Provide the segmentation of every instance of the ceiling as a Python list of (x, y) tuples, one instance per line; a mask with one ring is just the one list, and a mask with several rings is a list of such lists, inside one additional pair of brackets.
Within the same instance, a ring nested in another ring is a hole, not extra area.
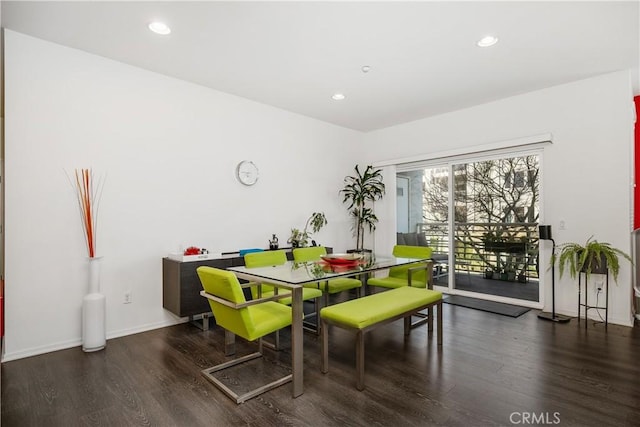
[[(1, 19), (3, 27), (314, 118), (359, 131), (374, 130), (616, 70), (635, 69), (633, 76), (637, 79), (639, 24), (640, 13), (637, 2), (535, 2), (303, 2), (150, 2), (62, 2), (2, 1)], [(148, 31), (147, 24), (161, 19), (173, 29), (169, 36), (160, 36)], [(500, 42), (489, 48), (478, 48), (475, 42), (488, 33), (498, 36)], [(330, 99), (338, 91), (347, 97), (340, 102)], [(364, 65), (372, 67), (368, 73), (361, 72)]]

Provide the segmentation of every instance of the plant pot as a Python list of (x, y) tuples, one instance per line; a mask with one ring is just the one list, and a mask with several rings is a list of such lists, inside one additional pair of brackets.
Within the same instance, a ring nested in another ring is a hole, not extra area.
[(506, 242), (504, 243), (505, 247), (504, 252), (514, 254), (522, 254), (526, 253), (527, 248), (526, 243), (522, 242)]
[(516, 277), (516, 275), (515, 271), (508, 271), (507, 274), (507, 280), (510, 281), (515, 281)]
[(485, 245), (485, 251), (496, 253), (504, 252), (506, 247), (504, 242), (486, 242)]
[[(600, 261), (596, 266), (596, 262), (592, 262), (591, 270), (590, 274), (608, 274), (608, 267), (606, 259), (603, 254), (600, 257)], [(584, 267), (581, 270), (581, 272), (586, 273), (588, 268), (588, 263), (585, 263)]]
[(484, 278), (487, 279), (493, 279), (494, 272), (491, 270), (485, 270), (484, 274)]

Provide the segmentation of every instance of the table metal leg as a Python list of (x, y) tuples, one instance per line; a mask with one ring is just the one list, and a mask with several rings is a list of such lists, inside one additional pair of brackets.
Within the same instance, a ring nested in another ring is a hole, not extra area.
[(321, 365), (321, 372), (325, 374), (328, 372), (328, 330), (329, 326), (327, 322), (322, 321), (321, 330), (321, 352), (322, 356)]
[(291, 333), (292, 337), (291, 341), (292, 351), (292, 382), (293, 390), (292, 394), (294, 398), (303, 394), (303, 310), (302, 287), (296, 287), (291, 290), (292, 294), (292, 320)]

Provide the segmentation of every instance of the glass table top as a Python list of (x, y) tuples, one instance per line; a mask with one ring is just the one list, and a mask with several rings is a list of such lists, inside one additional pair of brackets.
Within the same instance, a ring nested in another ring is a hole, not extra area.
[(400, 258), (388, 257), (373, 257), (360, 263), (344, 264), (334, 264), (323, 261), (305, 262), (299, 262), (289, 261), (285, 264), (273, 266), (248, 268), (244, 266), (236, 267), (228, 267), (227, 270), (232, 271), (242, 276), (251, 276), (252, 278), (275, 282), (284, 283), (292, 285), (299, 285), (340, 277), (352, 276), (412, 263), (428, 261), (427, 259)]

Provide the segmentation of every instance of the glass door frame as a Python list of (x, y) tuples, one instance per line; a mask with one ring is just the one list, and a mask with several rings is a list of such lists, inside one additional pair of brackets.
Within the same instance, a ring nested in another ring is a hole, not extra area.
[(543, 223), (543, 162), (543, 148), (527, 149), (523, 147), (515, 147), (511, 149), (483, 155), (479, 153), (452, 157), (447, 159), (429, 160), (411, 170), (416, 170), (420, 168), (448, 168), (448, 219), (446, 224), (448, 232), (448, 281), (447, 286), (434, 285), (434, 288), (452, 295), (458, 295), (535, 308), (542, 308), (544, 300), (544, 270), (540, 268), (538, 291), (538, 301), (525, 300), (502, 296), (462, 290), (455, 288), (455, 249), (455, 207), (454, 166), (476, 162), (534, 155), (538, 156), (538, 169), (539, 176), (538, 201), (539, 223)]

